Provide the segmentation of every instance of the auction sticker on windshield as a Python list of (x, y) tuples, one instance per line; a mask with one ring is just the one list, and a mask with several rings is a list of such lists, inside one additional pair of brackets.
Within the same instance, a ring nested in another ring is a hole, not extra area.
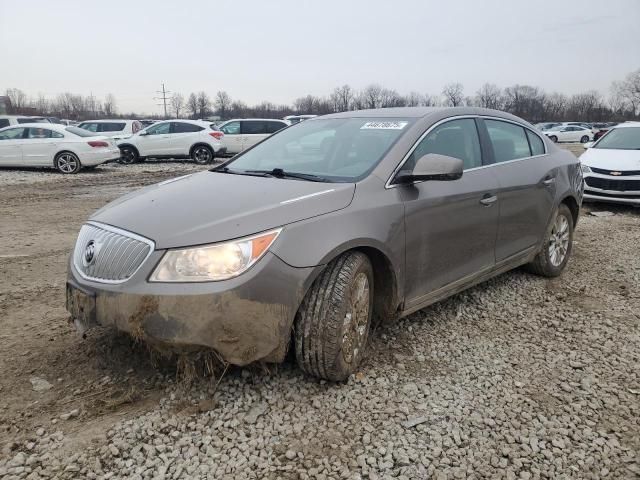
[(381, 129), (400, 130), (404, 128), (409, 122), (403, 121), (396, 122), (390, 121), (378, 121), (376, 122), (368, 122), (363, 125), (360, 129)]

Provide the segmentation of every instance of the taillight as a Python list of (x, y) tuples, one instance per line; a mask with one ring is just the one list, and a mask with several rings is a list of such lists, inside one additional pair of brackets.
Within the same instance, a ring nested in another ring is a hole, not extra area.
[(88, 144), (93, 147), (95, 148), (102, 147), (107, 147), (110, 145), (105, 141), (88, 141)]
[(224, 133), (220, 131), (213, 131), (208, 134), (218, 140), (220, 140), (224, 135)]

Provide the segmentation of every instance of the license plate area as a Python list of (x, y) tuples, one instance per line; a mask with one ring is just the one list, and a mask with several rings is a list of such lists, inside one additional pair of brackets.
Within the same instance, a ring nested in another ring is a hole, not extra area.
[(72, 319), (79, 323), (86, 328), (90, 328), (96, 324), (96, 299), (95, 294), (84, 291), (68, 283), (66, 284), (66, 306), (67, 310), (71, 315)]

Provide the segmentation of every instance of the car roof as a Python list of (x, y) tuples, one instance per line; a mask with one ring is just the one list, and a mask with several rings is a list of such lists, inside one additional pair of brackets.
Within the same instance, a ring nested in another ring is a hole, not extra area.
[(30, 123), (24, 123), (16, 125), (11, 125), (3, 128), (2, 130), (16, 128), (43, 128), (61, 132), (64, 132), (67, 125), (55, 124), (51, 123), (35, 122)]
[(167, 119), (165, 120), (161, 120), (157, 121), (156, 120), (154, 125), (159, 123), (176, 122), (188, 123), (196, 125), (204, 126), (205, 125), (210, 125), (212, 122), (202, 120), (180, 119)]
[(98, 120), (86, 120), (79, 122), (82, 123), (101, 123), (110, 122), (108, 123), (117, 122), (131, 122), (136, 121), (138, 120), (124, 119), (102, 119)]
[(630, 121), (622, 123), (621, 123), (611, 128), (621, 128), (640, 127), (640, 122)]
[(244, 121), (248, 120), (255, 121), (277, 121), (282, 123), (286, 123), (286, 121), (282, 119), (270, 118), (236, 118), (232, 119), (226, 120), (222, 123), (226, 123), (234, 121)]

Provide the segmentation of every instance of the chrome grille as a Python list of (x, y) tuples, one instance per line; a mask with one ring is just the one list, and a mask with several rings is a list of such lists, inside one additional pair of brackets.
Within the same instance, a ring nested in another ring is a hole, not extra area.
[(75, 268), (85, 278), (99, 282), (118, 283), (128, 280), (144, 262), (154, 249), (154, 243), (150, 240), (132, 233), (113, 227), (92, 222), (82, 226), (75, 247), (73, 256)]

